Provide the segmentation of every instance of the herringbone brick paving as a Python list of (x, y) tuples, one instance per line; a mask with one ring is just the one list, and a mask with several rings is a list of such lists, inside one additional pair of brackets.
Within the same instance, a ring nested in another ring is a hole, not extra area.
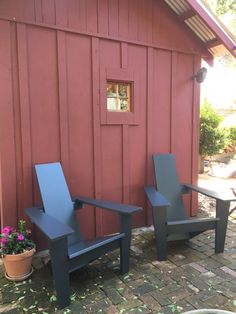
[(57, 310), (55, 299), (55, 294), (52, 283), (52, 276), (48, 265), (43, 266), (42, 261), (38, 259), (34, 261), (35, 271), (31, 278), (21, 283), (13, 283), (6, 280), (2, 271), (0, 281), (1, 287), (0, 304), (0, 313), (64, 313), (124, 313), (138, 314), (143, 313), (182, 313), (187, 310), (205, 308), (213, 308), (229, 310), (236, 313), (236, 220), (231, 217), (228, 227), (225, 251), (223, 254), (214, 254), (214, 235), (213, 231), (208, 231), (184, 243), (172, 243), (168, 249), (168, 260), (164, 262), (157, 262), (153, 233), (151, 228), (145, 228), (134, 230), (132, 242), (130, 273), (120, 277), (118, 270), (119, 264), (118, 260), (119, 252), (115, 251), (94, 262), (82, 270), (75, 272), (71, 275), (71, 306), (64, 310)]

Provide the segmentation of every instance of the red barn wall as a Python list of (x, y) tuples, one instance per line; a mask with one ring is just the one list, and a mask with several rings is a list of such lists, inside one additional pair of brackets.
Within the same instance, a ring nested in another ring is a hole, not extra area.
[[(200, 66), (200, 55), (204, 53), (204, 49), (190, 31), (186, 29), (173, 13), (159, 0), (21, 0), (0, 0), (0, 92), (1, 96), (0, 111), (1, 180), (0, 185), (1, 224), (14, 224), (18, 218), (24, 217), (24, 207), (41, 204), (33, 170), (33, 164), (61, 160), (72, 196), (77, 194), (140, 205), (145, 209), (134, 217), (133, 226), (139, 226), (151, 223), (151, 216), (145, 200), (143, 185), (153, 183), (151, 157), (153, 153), (171, 152), (175, 154), (181, 181), (196, 182), (197, 173), (199, 88), (191, 78)], [(137, 105), (136, 123), (120, 122), (118, 117), (115, 122), (103, 123), (103, 100), (104, 74), (107, 69), (124, 70), (131, 71), (136, 77), (135, 84)], [(79, 216), (84, 222), (82, 228), (87, 237), (115, 231), (118, 217), (90, 208), (80, 211)], [(186, 198), (186, 203), (191, 209), (191, 198)]]

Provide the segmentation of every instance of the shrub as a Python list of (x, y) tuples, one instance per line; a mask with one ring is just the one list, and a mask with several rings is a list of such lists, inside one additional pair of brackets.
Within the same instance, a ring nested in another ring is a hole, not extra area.
[(200, 134), (199, 153), (202, 157), (211, 156), (217, 153), (224, 148), (226, 139), (226, 134), (225, 130), (220, 128), (219, 125), (222, 120), (222, 117), (218, 115), (214, 109), (206, 99), (201, 107), (200, 114)]
[(231, 127), (229, 129), (229, 133), (228, 137), (230, 144), (234, 146), (235, 148), (236, 144), (236, 126)]

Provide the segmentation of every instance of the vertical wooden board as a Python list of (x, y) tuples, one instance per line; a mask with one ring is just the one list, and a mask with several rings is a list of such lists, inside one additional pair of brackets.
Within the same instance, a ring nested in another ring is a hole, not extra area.
[[(149, 118), (150, 122), (147, 123), (151, 125), (147, 129), (149, 133), (147, 137), (151, 137), (150, 142), (151, 149), (147, 153), (147, 157), (150, 167), (150, 169), (147, 175), (148, 184), (152, 185), (155, 182), (153, 164), (152, 159), (152, 155), (156, 153), (168, 153), (170, 150), (170, 142), (171, 114), (170, 105), (171, 83), (171, 53), (167, 51), (160, 50), (154, 49), (153, 54), (153, 77), (152, 102), (151, 117)], [(152, 216), (148, 210), (148, 224), (152, 223)]]
[(34, 0), (35, 12), (35, 21), (41, 23), (43, 19), (42, 12), (42, 0)]
[(135, 40), (139, 39), (138, 38), (138, 7), (139, 9), (138, 2), (140, 0), (128, 0), (129, 6), (129, 15), (128, 19), (129, 25), (129, 38)]
[[(122, 202), (128, 204), (130, 201), (130, 197), (129, 199), (130, 193), (130, 188), (129, 165), (127, 161), (128, 160), (130, 160), (129, 153), (129, 125), (123, 123), (122, 128), (122, 177), (123, 183), (122, 181), (123, 191), (123, 195)], [(121, 68), (126, 69), (127, 69), (128, 63), (128, 44), (123, 42), (121, 44)]]
[[(101, 128), (102, 166), (102, 198), (105, 199), (118, 202), (122, 202), (122, 130), (121, 126), (112, 126), (104, 126)], [(105, 234), (113, 233), (118, 231), (119, 225), (118, 215), (107, 211), (103, 211), (102, 220), (102, 233)]]
[(161, 1), (153, 1), (153, 14), (152, 12), (153, 20), (153, 43), (157, 43), (156, 44), (159, 42), (160, 32), (160, 25), (161, 13), (159, 3)]
[[(25, 24), (17, 24), (17, 42), (18, 62), (19, 84), (19, 91), (20, 113), (21, 136), (22, 156), (22, 184), (23, 188), (22, 199), (22, 203), (24, 207), (32, 206), (32, 146), (31, 125), (30, 102), (29, 68), (28, 41), (28, 30)], [(21, 210), (22, 215), (24, 215), (22, 207)]]
[[(193, 80), (192, 82), (193, 86), (193, 90), (192, 115), (193, 115), (192, 124), (193, 129), (192, 136), (192, 174), (191, 181), (193, 184), (197, 184), (198, 178), (198, 170), (199, 164), (198, 166), (199, 148), (199, 129), (200, 107), (200, 84), (195, 81), (197, 80)], [(198, 197), (197, 193), (192, 194), (191, 205), (191, 215), (193, 216), (197, 215), (198, 209)], [(196, 73), (201, 66), (201, 60), (200, 56), (194, 56), (193, 59), (193, 75)]]
[(86, 0), (86, 4), (87, 22), (87, 32), (96, 33), (98, 32), (98, 7), (97, 0)]
[[(153, 174), (152, 159), (151, 157), (153, 153), (153, 134), (152, 130), (153, 130), (152, 118), (153, 114), (154, 97), (154, 49), (150, 47), (147, 50), (147, 147), (146, 170), (146, 185), (153, 185), (152, 178)], [(147, 208), (146, 217), (146, 222), (148, 225), (152, 223), (152, 210), (150, 204), (149, 204), (146, 199), (146, 210)]]
[(68, 0), (56, 0), (55, 3), (55, 13), (56, 25), (63, 26), (67, 27), (68, 25)]
[(14, 0), (10, 0), (12, 1), (6, 0), (1, 0), (0, 3), (0, 10), (1, 16), (15, 17), (16, 18), (30, 21), (34, 21), (35, 19), (35, 14), (34, 1), (32, 0), (20, 0), (22, 1)]
[(60, 130), (60, 157), (63, 167), (64, 173), (67, 174), (69, 173), (69, 132), (68, 109), (68, 95), (67, 72), (67, 64), (66, 41), (66, 33), (58, 30), (57, 35), (57, 53), (58, 75), (58, 85), (59, 107), (59, 116), (60, 122), (59, 120)]
[(55, 0), (42, 0), (42, 22), (49, 24), (56, 24), (56, 15), (55, 4)]
[(127, 69), (128, 65), (128, 44), (126, 42), (122, 42), (121, 45), (121, 68), (126, 69)]
[(79, 31), (86, 31), (87, 25), (87, 13), (86, 0), (69, 0), (68, 3), (68, 21), (69, 27), (70, 27)]
[(153, 38), (153, 2), (156, 2), (156, 0), (139, 0), (139, 4), (138, 23), (138, 36), (139, 40), (150, 43), (154, 42), (153, 41), (152, 36)]
[[(101, 177), (102, 188), (101, 186), (102, 198), (115, 201), (122, 202), (122, 144), (123, 146), (122, 137), (122, 130), (121, 126), (106, 125), (101, 128)], [(120, 69), (121, 63), (121, 51), (120, 44), (116, 42), (104, 40), (100, 40), (100, 49), (99, 53), (100, 59), (100, 68), (103, 73), (107, 69), (116, 68)], [(106, 211), (102, 211), (102, 223), (101, 230), (103, 234), (106, 233), (118, 231), (118, 221), (116, 215), (113, 214)], [(106, 88), (106, 83), (100, 81), (100, 88)]]
[(108, 0), (98, 0), (98, 33), (101, 34), (108, 35), (109, 23), (108, 6)]
[(21, 114), (20, 102), (19, 79), (18, 58), (17, 35), (17, 24), (11, 24), (11, 49), (12, 71), (12, 87), (13, 91), (14, 119), (14, 127), (15, 131), (14, 135), (15, 139), (15, 147), (16, 169), (16, 177), (17, 181), (16, 186), (16, 201), (18, 216), (22, 213), (24, 207), (23, 200), (23, 187), (22, 158), (21, 131), (21, 118), (20, 120)]
[(148, 0), (139, 0), (138, 5), (138, 38), (140, 41), (147, 42), (148, 40), (148, 6), (150, 5), (150, 1)]
[(5, 21), (0, 21), (0, 47), (1, 45), (0, 54), (0, 96), (1, 100), (0, 105), (0, 163), (0, 195), (1, 225), (15, 225), (17, 217), (16, 208), (16, 179), (15, 156), (14, 126), (13, 98), (12, 83), (11, 45), (10, 23)]
[(149, 0), (149, 3), (147, 9), (147, 39), (148, 43), (153, 43), (153, 3), (156, 1), (154, 0)]
[[(193, 87), (192, 82), (193, 60), (191, 55), (185, 55), (180, 53), (176, 54), (176, 58), (174, 59), (176, 63), (176, 69), (175, 76), (175, 80), (172, 88), (176, 90), (175, 95), (175, 102), (172, 106), (172, 132), (171, 139), (172, 153), (175, 155), (180, 179), (181, 182), (191, 182), (192, 164), (192, 127), (193, 129), (192, 120), (192, 111)], [(188, 209), (190, 209), (190, 199), (188, 195), (185, 199), (185, 203)]]
[[(101, 199), (102, 190), (101, 177), (102, 170), (101, 169), (101, 136), (100, 121), (99, 92), (99, 81), (100, 77), (99, 68), (100, 64), (99, 59), (100, 55), (99, 52), (99, 39), (92, 36), (92, 43), (91, 47), (92, 51), (92, 95), (93, 117), (93, 147), (94, 153), (93, 160), (94, 182), (94, 197), (100, 199)], [(95, 212), (95, 236), (102, 236), (102, 209), (96, 207)]]
[(56, 35), (55, 31), (43, 29), (42, 28), (30, 27), (28, 30), (28, 54), (29, 70), (31, 118), (30, 116), (31, 123), (30, 127), (31, 127), (33, 163), (40, 163), (57, 161), (60, 157), (60, 148), (59, 137), (60, 133), (59, 128), (58, 87), (57, 60), (57, 50)]
[[(153, 153), (168, 153), (170, 150), (170, 140), (171, 136), (170, 132), (171, 128), (171, 53), (167, 51), (154, 49), (154, 80), (153, 99), (152, 122), (152, 141)], [(148, 158), (152, 158), (149, 155)]]
[(24, 1), (20, 1), (20, 5), (18, 1), (17, 0), (15, 4), (18, 6), (19, 12), (17, 9), (18, 14), (20, 14), (22, 18), (29, 21), (30, 20), (35, 21), (36, 15), (36, 14), (34, 6), (34, 1), (30, 0), (22, 0)]
[(130, 182), (129, 163), (126, 161), (130, 160), (129, 151), (129, 125), (122, 125), (122, 183), (123, 195), (122, 199), (123, 203), (127, 204), (130, 203)]
[(108, 69), (120, 68), (121, 52), (120, 43), (114, 41), (104, 40), (100, 40), (100, 67), (101, 71), (105, 69), (105, 70)]
[[(67, 60), (68, 92), (68, 97), (69, 133), (69, 153), (70, 167), (69, 176), (70, 190), (73, 196), (79, 195), (85, 195), (90, 197), (94, 197), (94, 188), (93, 147), (93, 126), (92, 103), (92, 84), (91, 51), (91, 43), (90, 38), (78, 35), (67, 34)], [(87, 208), (78, 212), (81, 223), (81, 229), (86, 238), (92, 238), (94, 235), (95, 226), (94, 213), (94, 208)]]
[[(70, 181), (72, 189), (75, 193), (79, 183), (79, 187), (81, 193), (90, 193), (93, 191), (92, 182), (92, 160), (93, 156), (92, 151), (92, 99), (91, 90), (92, 86), (91, 75), (91, 55), (90, 38), (77, 35), (67, 34), (67, 58), (68, 94), (69, 116), (69, 125), (70, 161), (71, 165), (70, 176)], [(81, 176), (86, 184), (78, 181), (81, 181)]]
[(80, 28), (79, 11), (79, 1), (77, 0), (67, 0), (68, 10), (68, 25), (70, 28), (79, 30)]
[(76, 0), (79, 1), (79, 18), (78, 16), (80, 23), (80, 31), (86, 31), (87, 27), (87, 8), (86, 4), (87, 0)]
[[(163, 5), (162, 1), (158, 1), (155, 3), (154, 1), (153, 14), (153, 42), (160, 45), (167, 46), (173, 46), (173, 43), (177, 40), (179, 40), (179, 36), (176, 40), (175, 35), (175, 29), (171, 27), (171, 21), (169, 21), (171, 12), (165, 3)], [(177, 16), (173, 18), (177, 20)]]
[[(198, 166), (199, 144), (199, 134), (200, 106), (200, 90), (201, 86), (196, 80), (192, 80), (193, 91), (192, 106), (192, 145), (193, 163), (192, 174), (192, 178), (191, 182), (194, 184), (197, 184), (198, 176)], [(193, 68), (192, 77), (200, 69), (201, 65), (201, 60), (200, 56), (193, 56)]]
[(109, 35), (114, 36), (112, 37), (116, 37), (118, 36), (119, 28), (119, 0), (109, 0), (108, 4), (109, 12), (109, 20), (108, 18), (109, 24)]
[(129, 2), (126, 0), (119, 0), (119, 14), (118, 18), (119, 24), (119, 36), (123, 38), (128, 38), (129, 32)]
[[(146, 121), (147, 117), (147, 49), (144, 47), (129, 45), (128, 48), (128, 67), (135, 70), (139, 79), (138, 86), (138, 94), (140, 105), (140, 113), (139, 124), (136, 126), (129, 126), (129, 155), (130, 159), (128, 160), (130, 172), (130, 203), (139, 205), (145, 207), (145, 198), (143, 188), (146, 182), (146, 164), (147, 142), (147, 125)], [(137, 226), (145, 225), (146, 220), (146, 213), (144, 209), (143, 211), (133, 216), (133, 224)]]

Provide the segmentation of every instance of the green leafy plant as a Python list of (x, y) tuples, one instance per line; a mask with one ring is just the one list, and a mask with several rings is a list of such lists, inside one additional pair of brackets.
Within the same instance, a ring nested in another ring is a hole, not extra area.
[(229, 128), (229, 133), (228, 137), (230, 144), (234, 146), (235, 148), (236, 146), (236, 126), (233, 126)]
[(32, 232), (28, 229), (26, 229), (26, 222), (23, 220), (19, 220), (17, 228), (15, 228), (10, 226), (6, 226), (1, 230), (0, 239), (0, 254), (3, 256), (9, 254), (19, 254), (24, 252), (25, 251), (30, 250), (35, 247), (35, 245), (33, 241), (32, 241), (30, 237)]
[(220, 122), (222, 121), (222, 117), (218, 115), (214, 109), (206, 99), (201, 107), (200, 114), (200, 138), (199, 153), (202, 157), (211, 156), (217, 153), (224, 148), (226, 139), (226, 134), (225, 130), (219, 127)]

